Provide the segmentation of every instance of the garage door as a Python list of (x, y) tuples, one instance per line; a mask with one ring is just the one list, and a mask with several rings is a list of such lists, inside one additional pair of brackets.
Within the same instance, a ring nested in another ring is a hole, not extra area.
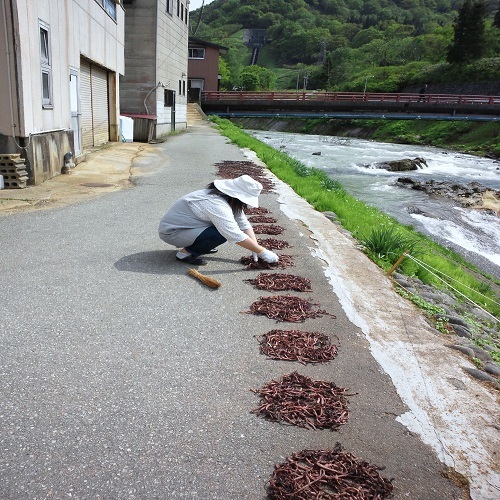
[(108, 76), (107, 71), (100, 67), (92, 65), (91, 66), (92, 107), (94, 140), (94, 146), (98, 146), (109, 141), (109, 123), (108, 100)]
[(82, 60), (80, 66), (80, 85), (81, 123), (82, 149), (85, 150), (93, 147), (92, 107), (90, 69), (90, 63), (86, 61)]
[(108, 97), (108, 74), (105, 69), (86, 60), (82, 59), (80, 64), (81, 86), (80, 90), (81, 104), (82, 148), (87, 149), (98, 146), (109, 141), (109, 120)]

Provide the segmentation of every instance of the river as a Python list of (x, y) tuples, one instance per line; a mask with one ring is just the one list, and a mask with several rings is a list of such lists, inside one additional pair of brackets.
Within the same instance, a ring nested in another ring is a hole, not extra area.
[[(458, 206), (448, 199), (432, 197), (420, 191), (399, 187), (394, 183), (399, 176), (411, 177), (416, 180), (452, 181), (463, 185), (475, 181), (489, 188), (500, 190), (500, 162), (493, 160), (431, 147), (375, 142), (361, 139), (269, 131), (247, 130), (252, 136), (300, 161), (307, 166), (318, 168), (337, 181), (354, 197), (390, 215), (403, 224), (412, 226), (418, 231), (430, 237), (440, 244), (455, 251), (484, 271), (500, 279), (500, 218), (480, 210), (470, 210)], [(419, 157), (426, 159), (427, 167), (414, 171), (401, 173), (366, 167), (380, 162)]]

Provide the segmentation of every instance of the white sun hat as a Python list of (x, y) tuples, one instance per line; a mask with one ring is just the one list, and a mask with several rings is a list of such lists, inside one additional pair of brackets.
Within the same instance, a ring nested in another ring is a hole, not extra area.
[(217, 189), (223, 193), (229, 196), (237, 199), (251, 207), (258, 208), (258, 198), (263, 188), (262, 184), (247, 175), (243, 175), (234, 179), (214, 180), (214, 184)]

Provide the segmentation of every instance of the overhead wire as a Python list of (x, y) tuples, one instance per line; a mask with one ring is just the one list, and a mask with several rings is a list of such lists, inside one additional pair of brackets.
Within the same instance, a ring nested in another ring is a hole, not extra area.
[(427, 264), (420, 260), (410, 254), (406, 254), (406, 256), (415, 262), (438, 279), (455, 292), (473, 304), (486, 314), (492, 318), (495, 322), (500, 322), (500, 320), (472, 300), (459, 290), (442, 278), (435, 273), (440, 273), (444, 276), (450, 280), (455, 282), (481, 296), (495, 304), (500, 305), (499, 303), (476, 290), (436, 269)]

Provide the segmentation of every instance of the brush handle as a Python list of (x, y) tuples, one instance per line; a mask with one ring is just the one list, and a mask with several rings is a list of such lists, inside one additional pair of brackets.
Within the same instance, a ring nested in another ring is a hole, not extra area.
[(221, 283), (213, 278), (204, 275), (200, 273), (196, 270), (192, 268), (188, 269), (188, 274), (198, 279), (204, 284), (212, 288), (217, 288), (221, 286)]
[(196, 270), (191, 268), (188, 271), (189, 274), (194, 277), (199, 278), (204, 277), (203, 275)]

